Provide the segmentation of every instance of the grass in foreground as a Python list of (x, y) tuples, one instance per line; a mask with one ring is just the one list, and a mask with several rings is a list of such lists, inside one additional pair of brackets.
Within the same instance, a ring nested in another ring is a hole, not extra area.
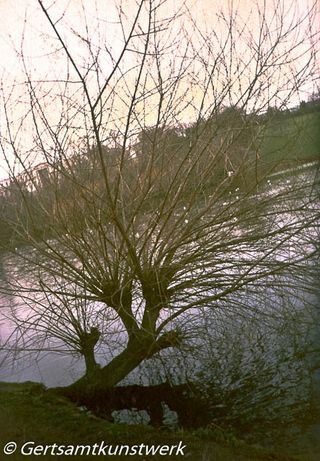
[(121, 444), (134, 445), (144, 444), (153, 445), (177, 445), (181, 440), (186, 447), (184, 456), (107, 456), (108, 459), (120, 460), (129, 459), (145, 461), (150, 460), (157, 460), (185, 459), (189, 461), (265, 461), (269, 460), (282, 461), (316, 461), (317, 458), (306, 456), (292, 456), (288, 454), (269, 452), (260, 448), (254, 447), (237, 440), (218, 443), (206, 433), (205, 437), (201, 435), (201, 430), (194, 433), (182, 432), (172, 432), (139, 425), (125, 425), (113, 424), (93, 416), (81, 410), (69, 402), (45, 392), (41, 385), (30, 383), (15, 384), (7, 383), (0, 383), (0, 460), (6, 461), (23, 461), (36, 459), (47, 460), (82, 459), (89, 460), (106, 459), (106, 456), (67, 456), (37, 455), (23, 456), (19, 451), (9, 456), (3, 455), (3, 449), (6, 443), (14, 440), (20, 448), (26, 441), (33, 441), (38, 445), (49, 445), (55, 443), (59, 445), (92, 445), (103, 441), (111, 445)]

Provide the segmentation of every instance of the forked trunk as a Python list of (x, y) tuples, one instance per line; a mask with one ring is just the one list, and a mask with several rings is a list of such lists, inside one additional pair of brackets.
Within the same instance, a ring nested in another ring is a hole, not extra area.
[(129, 342), (126, 348), (108, 364), (101, 368), (96, 368), (91, 373), (87, 374), (71, 385), (63, 388), (59, 388), (59, 392), (73, 400), (81, 401), (84, 395), (98, 395), (99, 393), (107, 388), (115, 386), (140, 364), (144, 360), (150, 356), (150, 342), (142, 344), (141, 341), (136, 340)]

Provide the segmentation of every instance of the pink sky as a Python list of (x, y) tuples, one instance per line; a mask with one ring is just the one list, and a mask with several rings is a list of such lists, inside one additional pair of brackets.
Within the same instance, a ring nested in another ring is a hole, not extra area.
[[(19, 52), (22, 43), (21, 38), (25, 29), (24, 53), (31, 56), (27, 63), (34, 78), (43, 76), (47, 74), (54, 75), (64, 61), (60, 61), (47, 56), (43, 57), (43, 50), (48, 51), (48, 43), (44, 42), (44, 36), (49, 32), (47, 22), (40, 10), (36, 0), (19, 0), (15, 2), (11, 0), (0, 0), (0, 75), (4, 84), (9, 88), (15, 79), (21, 79), (23, 75), (17, 54), (14, 48)], [(221, 10), (225, 12), (227, 18), (231, 8), (231, 1), (195, 0), (187, 0), (193, 18), (202, 30), (211, 29), (219, 34), (219, 27), (217, 23), (216, 14)], [(267, 8), (265, 13), (269, 20), (273, 16), (277, 2), (270, 0), (259, 0), (255, 2), (251, 0), (240, 0), (232, 4), (233, 11), (237, 11), (237, 16), (242, 18), (254, 36), (259, 36), (259, 21), (258, 11), (265, 2)], [(284, 16), (289, 24), (293, 16), (297, 19), (306, 13), (308, 6), (308, 0), (293, 0), (293, 2), (284, 0), (283, 4), (285, 9)], [(111, 0), (85, 0), (84, 4), (90, 15), (94, 9), (93, 5), (103, 6), (100, 17), (108, 21), (115, 19), (113, 7), (115, 1)], [(68, 4), (69, 18), (69, 24), (76, 29), (80, 24), (78, 13), (81, 9), (81, 2), (77, 0), (60, 0), (56, 3), (62, 12), (64, 4)], [(6, 176), (3, 160), (0, 158), (0, 179)], [(170, 14), (170, 6), (178, 3), (170, 0), (166, 6), (168, 15)], [(123, 5), (134, 4), (136, 0), (126, 0)], [(0, 114), (0, 131), (2, 131), (3, 120)], [(242, 48), (241, 43), (237, 43), (238, 49)], [(294, 13), (290, 5), (295, 4)]]

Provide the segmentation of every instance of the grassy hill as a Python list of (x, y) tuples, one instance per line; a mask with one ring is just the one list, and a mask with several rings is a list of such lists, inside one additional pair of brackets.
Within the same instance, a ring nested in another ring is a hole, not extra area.
[(311, 113), (292, 114), (287, 116), (283, 116), (279, 118), (275, 117), (265, 123), (261, 140), (260, 148), (263, 160), (268, 164), (281, 164), (281, 167), (293, 167), (301, 164), (320, 159), (320, 111)]

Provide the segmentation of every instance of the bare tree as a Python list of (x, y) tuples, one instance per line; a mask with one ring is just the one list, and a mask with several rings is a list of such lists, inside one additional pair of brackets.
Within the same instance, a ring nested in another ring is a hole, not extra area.
[[(18, 269), (1, 289), (18, 295), (28, 307), (28, 314), (15, 309), (13, 313), (17, 323), (16, 338), (24, 349), (66, 348), (84, 356), (87, 374), (74, 384), (75, 388), (102, 388), (116, 385), (141, 363), (167, 348), (187, 348), (199, 334), (199, 308), (215, 319), (215, 315), (264, 318), (294, 314), (290, 308), (279, 310), (277, 304), (264, 310), (247, 299), (264, 299), (268, 287), (268, 297), (285, 296), (301, 284), (304, 290), (312, 289), (314, 266), (309, 262), (318, 250), (309, 238), (320, 226), (315, 181), (297, 177), (289, 183), (271, 175), (280, 170), (281, 164), (275, 155), (272, 162), (262, 146), (268, 129), (263, 113), (271, 106), (283, 109), (298, 101), (302, 90), (311, 91), (316, 69), (315, 4), (299, 15), (293, 3), (289, 9), (285, 2), (277, 1), (270, 16), (266, 3), (257, 2), (255, 13), (250, 13), (260, 24), (255, 31), (234, 4), (227, 13), (217, 13), (215, 29), (198, 25), (184, 2), (174, 12), (166, 0), (139, 0), (125, 7), (121, 2), (112, 11), (115, 21), (105, 22), (102, 9), (90, 14), (82, 3), (82, 25), (75, 29), (67, 9), (60, 11), (57, 5), (38, 0), (38, 7), (50, 28), (43, 46), (50, 60), (56, 59), (57, 69), (37, 79), (23, 47), (28, 35), (26, 28), (19, 53), (24, 71), (23, 82), (15, 82), (10, 92), (2, 85), (3, 116), (6, 124), (1, 143), (20, 202), (15, 215), (5, 215), (12, 228), (12, 250)], [(114, 357), (99, 365), (95, 353), (96, 344), (103, 344)], [(16, 97), (22, 87), (24, 99), (19, 107)], [(290, 163), (290, 151), (288, 147), (285, 160)], [(283, 136), (293, 139), (295, 130)], [(273, 189), (267, 187), (271, 177)]]

